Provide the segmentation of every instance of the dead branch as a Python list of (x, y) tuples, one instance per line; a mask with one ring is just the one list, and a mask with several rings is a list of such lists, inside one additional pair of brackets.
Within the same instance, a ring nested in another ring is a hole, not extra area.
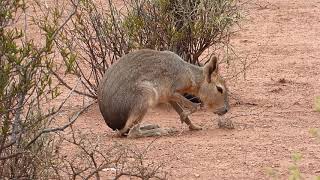
[(86, 111), (89, 107), (95, 103), (97, 102), (95, 101), (92, 102), (85, 106), (80, 110), (74, 114), (70, 119), (69, 117), (69, 122), (64, 125), (60, 127), (52, 128), (45, 129), (43, 130), (34, 137), (26, 146), (26, 148), (30, 147), (40, 136), (44, 134), (49, 133), (60, 131), (64, 131), (64, 130), (72, 125), (84, 111)]
[[(66, 83), (60, 76), (61, 75), (59, 75), (51, 69), (50, 69), (52, 74), (59, 80), (59, 82), (70, 90), (74, 89)], [(87, 93), (76, 90), (74, 90), (74, 92), (80, 95), (83, 95), (91, 98), (96, 99), (97, 97), (90, 94), (87, 94)]]

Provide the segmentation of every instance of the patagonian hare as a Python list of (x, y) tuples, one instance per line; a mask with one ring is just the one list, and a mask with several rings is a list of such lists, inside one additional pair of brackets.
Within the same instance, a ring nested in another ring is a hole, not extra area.
[(227, 93), (227, 89), (224, 81), (218, 73), (218, 63), (216, 57), (212, 57), (208, 63), (202, 67), (190, 64), (186, 62), (175, 53), (168, 51), (159, 51), (145, 49), (132, 52), (122, 57), (106, 71), (98, 87), (98, 104), (105, 121), (110, 128), (117, 131), (122, 135), (130, 137), (143, 137), (168, 134), (168, 130), (163, 129), (156, 125), (151, 124), (142, 126), (141, 122), (148, 109), (162, 103), (169, 103), (180, 116), (180, 120), (188, 125), (190, 130), (200, 130), (201, 128), (193, 124), (187, 116), (199, 109), (199, 104), (192, 103), (181, 94), (187, 93), (192, 94), (200, 98), (203, 103), (207, 106), (209, 110), (219, 115), (222, 115), (228, 112), (229, 108)]

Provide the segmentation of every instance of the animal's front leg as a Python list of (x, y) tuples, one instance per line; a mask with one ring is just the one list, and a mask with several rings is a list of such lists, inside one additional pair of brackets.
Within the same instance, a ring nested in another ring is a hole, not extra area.
[(197, 126), (192, 123), (188, 116), (188, 115), (192, 113), (188, 112), (185, 112), (182, 108), (177, 102), (172, 101), (168, 102), (171, 104), (175, 111), (179, 114), (181, 122), (183, 123), (184, 122), (188, 125), (190, 130), (201, 130), (202, 128)]
[(190, 101), (182, 95), (178, 93), (174, 93), (170, 98), (170, 101), (173, 101), (179, 104), (188, 109), (187, 111), (189, 112), (188, 115), (189, 115), (195, 112), (200, 109), (200, 104), (197, 104)]
[[(187, 108), (188, 109), (182, 112), (182, 115), (187, 117), (189, 115), (195, 112), (200, 109), (200, 104), (198, 104), (194, 103), (187, 99), (182, 95), (178, 93), (175, 93), (171, 96), (170, 101), (171, 101), (175, 102), (182, 106)], [(180, 114), (179, 111), (178, 113)]]

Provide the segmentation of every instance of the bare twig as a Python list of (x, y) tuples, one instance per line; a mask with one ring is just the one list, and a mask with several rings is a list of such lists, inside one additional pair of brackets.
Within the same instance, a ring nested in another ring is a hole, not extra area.
[[(55, 72), (54, 71), (50, 69), (52, 74), (59, 80), (59, 82), (70, 90), (74, 89), (66, 83), (60, 76), (60, 75)], [(97, 97), (90, 94), (87, 94), (87, 93), (76, 90), (74, 90), (75, 93), (86, 96), (91, 98), (96, 99)]]
[(55, 31), (52, 37), (52, 39), (55, 39), (57, 35), (65, 26), (71, 19), (76, 13), (79, 6), (80, 0), (78, 0), (77, 4), (76, 4), (72, 1), (71, 1), (74, 7), (73, 11), (71, 12), (65, 20)]
[(22, 152), (16, 152), (18, 153), (11, 154), (7, 156), (1, 157), (0, 156), (0, 161), (10, 159), (18, 156), (22, 154)]
[(45, 129), (43, 130), (34, 137), (26, 146), (26, 148), (30, 147), (30, 145), (34, 143), (40, 136), (46, 133), (50, 133), (59, 131), (63, 131), (67, 128), (71, 126), (85, 110), (86, 110), (92, 105), (97, 102), (96, 101), (96, 100), (92, 102), (85, 106), (80, 110), (74, 114), (70, 119), (69, 117), (69, 122), (64, 125), (60, 127), (52, 128)]

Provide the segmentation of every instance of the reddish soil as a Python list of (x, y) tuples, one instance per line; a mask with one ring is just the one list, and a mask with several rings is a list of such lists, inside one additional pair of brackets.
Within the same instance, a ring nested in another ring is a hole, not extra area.
[[(314, 97), (320, 94), (320, 0), (252, 0), (245, 4), (246, 18), (241, 24), (241, 30), (232, 37), (232, 42), (238, 54), (243, 57), (248, 56), (250, 61), (258, 59), (247, 72), (246, 77), (227, 82), (232, 93), (232, 110), (227, 116), (232, 118), (235, 128), (234, 130), (220, 129), (217, 125), (217, 116), (205, 110), (196, 113), (191, 116), (191, 120), (205, 129), (198, 131), (189, 131), (186, 125), (181, 124), (176, 113), (168, 109), (152, 109), (145, 118), (144, 122), (156, 123), (163, 127), (175, 127), (179, 132), (173, 135), (162, 137), (153, 142), (147, 157), (156, 162), (165, 162), (165, 169), (169, 174), (169, 179), (271, 179), (267, 172), (270, 167), (278, 179), (287, 179), (289, 175), (289, 167), (293, 164), (292, 155), (296, 152), (302, 153), (302, 158), (298, 165), (304, 178), (311, 179), (316, 176), (320, 176), (320, 142), (309, 133), (310, 128), (320, 128), (320, 113), (314, 111)], [(115, 142), (135, 144), (144, 149), (154, 138), (129, 139), (116, 137), (112, 131), (106, 126), (96, 104), (84, 114), (75, 125), (85, 132), (93, 131), (96, 135), (102, 138), (102, 143)]]

